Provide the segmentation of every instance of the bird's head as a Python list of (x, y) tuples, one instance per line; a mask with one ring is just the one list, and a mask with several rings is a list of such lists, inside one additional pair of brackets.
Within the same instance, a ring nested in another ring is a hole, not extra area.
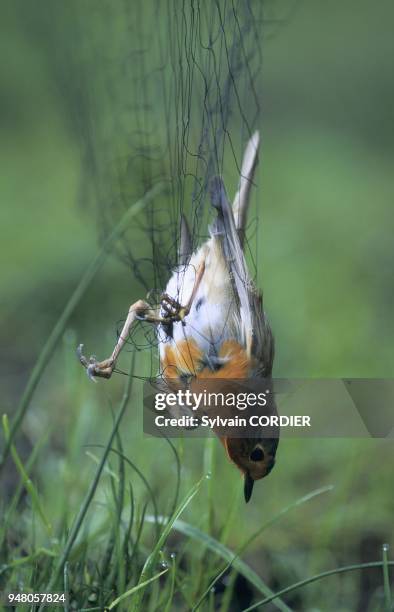
[(246, 503), (250, 500), (255, 480), (261, 479), (268, 475), (274, 466), (276, 452), (279, 440), (275, 438), (257, 439), (259, 438), (229, 438), (225, 437), (223, 441), (230, 459), (240, 469), (244, 476), (244, 494)]

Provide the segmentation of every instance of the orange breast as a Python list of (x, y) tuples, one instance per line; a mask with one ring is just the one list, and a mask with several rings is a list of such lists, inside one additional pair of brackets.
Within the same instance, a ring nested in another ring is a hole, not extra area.
[(172, 379), (178, 378), (182, 375), (190, 375), (202, 379), (222, 378), (235, 379), (243, 379), (248, 377), (251, 367), (250, 361), (247, 357), (245, 349), (240, 344), (233, 340), (228, 340), (223, 342), (218, 352), (218, 357), (224, 360), (223, 364), (217, 371), (212, 371), (206, 364), (203, 353), (198, 346), (194, 339), (185, 339), (175, 345), (169, 345), (165, 348), (164, 357), (161, 361), (162, 374), (166, 378)]

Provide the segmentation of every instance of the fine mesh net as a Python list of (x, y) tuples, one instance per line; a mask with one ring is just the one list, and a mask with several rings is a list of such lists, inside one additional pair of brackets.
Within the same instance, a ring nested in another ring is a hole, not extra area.
[[(208, 227), (214, 215), (209, 202), (209, 182), (214, 175), (222, 176), (231, 200), (237, 188), (244, 148), (254, 130), (261, 128), (261, 88), (263, 5), (261, 1), (156, 0), (131, 2), (127, 0), (118, 2), (82, 3), (66, 3), (52, 14), (54, 65), (63, 94), (69, 103), (71, 122), (80, 140), (84, 172), (81, 187), (81, 201), (96, 218), (101, 241), (106, 236), (125, 210), (159, 182), (165, 182), (165, 191), (145, 207), (118, 245), (117, 254), (126, 264), (138, 289), (132, 301), (146, 297), (150, 303), (157, 304), (177, 261), (181, 215), (187, 217), (191, 231), (194, 249), (208, 237)], [(251, 277), (256, 276), (258, 211), (253, 206), (249, 216), (245, 249)], [(145, 323), (136, 325), (130, 334), (129, 343), (137, 349), (152, 348), (158, 343), (154, 329)], [(61, 57), (55, 55), (58, 47), (62, 49)]]

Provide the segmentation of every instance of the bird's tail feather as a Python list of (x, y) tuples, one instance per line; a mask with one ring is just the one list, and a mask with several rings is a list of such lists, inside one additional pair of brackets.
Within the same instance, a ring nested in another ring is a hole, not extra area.
[(249, 205), (251, 188), (253, 184), (254, 175), (258, 160), (258, 155), (260, 140), (260, 136), (257, 130), (249, 140), (245, 149), (241, 169), (241, 174), (238, 189), (233, 202), (233, 213), (236, 227), (239, 234), (241, 245), (243, 245)]

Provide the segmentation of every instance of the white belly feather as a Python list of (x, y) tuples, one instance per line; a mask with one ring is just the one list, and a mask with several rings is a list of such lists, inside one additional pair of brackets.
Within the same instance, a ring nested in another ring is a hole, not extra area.
[(193, 254), (188, 264), (176, 268), (167, 285), (165, 292), (172, 298), (176, 299), (182, 306), (186, 305), (192, 293), (195, 284), (196, 270), (201, 262), (205, 261), (205, 271), (189, 312), (184, 321), (174, 322), (172, 329), (172, 337), (167, 335), (161, 325), (158, 330), (160, 342), (160, 356), (163, 357), (166, 346), (174, 346), (179, 342), (187, 338), (195, 341), (204, 354), (216, 352), (223, 341), (227, 339), (242, 340), (239, 336), (241, 328), (237, 319), (237, 309), (234, 302), (235, 298), (233, 287), (229, 274), (228, 266), (225, 261), (221, 247), (217, 238), (212, 237)]

